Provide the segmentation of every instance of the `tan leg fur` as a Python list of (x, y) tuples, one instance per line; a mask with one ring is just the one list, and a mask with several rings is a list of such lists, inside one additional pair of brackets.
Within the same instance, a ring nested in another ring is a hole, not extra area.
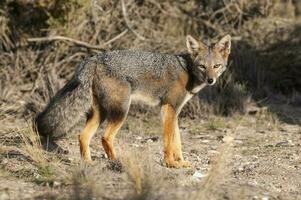
[(168, 104), (162, 106), (163, 129), (164, 135), (163, 140), (164, 138), (164, 159), (167, 166), (168, 167), (181, 168), (180, 163), (174, 160), (173, 149), (173, 139), (175, 131), (176, 113), (172, 106)]
[(182, 153), (181, 137), (180, 134), (178, 123), (178, 119), (176, 119), (175, 126), (175, 132), (173, 144), (174, 146), (173, 151), (175, 160), (179, 162), (182, 165), (180, 166), (186, 167), (190, 167), (190, 163), (189, 162), (184, 160)]
[(88, 163), (92, 161), (91, 158), (89, 146), (92, 137), (93, 137), (96, 132), (98, 127), (99, 127), (100, 120), (99, 109), (95, 106), (94, 105), (92, 112), (92, 116), (87, 120), (86, 125), (82, 132), (81, 132), (79, 136), (80, 150), (81, 155), (84, 161), (88, 162)]
[(117, 133), (121, 127), (124, 121), (124, 118), (121, 118), (121, 119), (114, 121), (108, 121), (108, 123), (105, 129), (105, 132), (102, 138), (102, 144), (108, 158), (112, 160), (116, 159), (116, 155), (113, 143), (114, 141), (114, 139)]

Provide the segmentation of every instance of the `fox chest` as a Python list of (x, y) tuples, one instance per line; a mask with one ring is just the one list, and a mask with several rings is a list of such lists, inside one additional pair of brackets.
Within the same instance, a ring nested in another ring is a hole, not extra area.
[(179, 114), (184, 106), (194, 95), (190, 93), (187, 93), (182, 101), (177, 109), (177, 114)]
[(177, 109), (177, 113), (179, 114), (184, 106), (194, 95), (195, 94), (196, 94), (202, 89), (206, 86), (206, 84), (202, 84), (197, 86), (194, 87), (194, 89), (193, 87), (191, 91), (186, 93), (182, 101)]

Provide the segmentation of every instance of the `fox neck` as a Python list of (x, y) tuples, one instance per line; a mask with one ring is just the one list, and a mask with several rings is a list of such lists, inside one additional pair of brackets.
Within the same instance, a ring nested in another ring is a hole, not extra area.
[(197, 93), (207, 85), (204, 81), (199, 79), (193, 72), (193, 61), (190, 55), (188, 54), (184, 54), (180, 56), (185, 60), (185, 70), (188, 74), (189, 79), (188, 80), (187, 86), (186, 88), (189, 93), (193, 95), (197, 94)]
[(193, 94), (194, 96), (196, 94), (205, 87), (207, 86), (207, 84), (203, 82), (201, 83), (193, 86), (193, 87), (189, 92)]

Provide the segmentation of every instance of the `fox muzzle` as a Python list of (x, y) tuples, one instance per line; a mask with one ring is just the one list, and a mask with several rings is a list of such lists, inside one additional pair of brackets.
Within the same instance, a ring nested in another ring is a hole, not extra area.
[(212, 86), (213, 85), (215, 84), (216, 80), (215, 78), (207, 78), (207, 81), (208, 85)]

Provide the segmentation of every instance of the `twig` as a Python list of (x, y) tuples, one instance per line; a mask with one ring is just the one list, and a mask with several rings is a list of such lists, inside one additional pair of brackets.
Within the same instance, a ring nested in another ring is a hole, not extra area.
[(85, 47), (90, 49), (103, 50), (104, 50), (104, 47), (115, 41), (125, 35), (128, 31), (128, 29), (125, 30), (113, 38), (109, 40), (102, 45), (92, 45), (85, 42), (67, 37), (63, 36), (54, 36), (46, 37), (32, 38), (28, 38), (27, 41), (30, 42), (41, 42), (54, 41), (58, 41), (71, 42), (77, 45)]
[(125, 0), (121, 0), (122, 11), (125, 22), (128, 28), (129, 29), (130, 29), (133, 34), (137, 36), (140, 40), (145, 40), (147, 39), (134, 30), (128, 18), (127, 17), (126, 7), (124, 1)]
[(103, 46), (107, 46), (108, 45), (116, 40), (117, 40), (123, 36), (128, 32), (128, 29), (124, 30), (124, 31), (113, 38), (104, 43)]
[(80, 46), (83, 46), (88, 48), (93, 49), (103, 50), (103, 46), (93, 45), (87, 43), (82, 41), (78, 40), (63, 36), (49, 36), (51, 37), (46, 37), (32, 38), (28, 38), (27, 41), (30, 42), (38, 42), (53, 41), (57, 41), (55, 40), (62, 41), (66, 41), (71, 42)]

